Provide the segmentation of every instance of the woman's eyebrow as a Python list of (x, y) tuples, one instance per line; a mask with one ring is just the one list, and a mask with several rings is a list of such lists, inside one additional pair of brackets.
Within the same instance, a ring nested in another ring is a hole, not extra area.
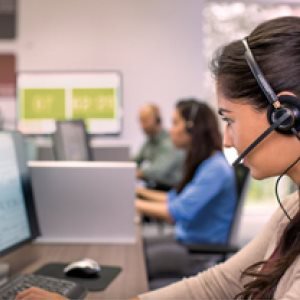
[(224, 108), (219, 108), (218, 110), (218, 114), (222, 116), (225, 114), (223, 113), (229, 113), (233, 112), (229, 110)]

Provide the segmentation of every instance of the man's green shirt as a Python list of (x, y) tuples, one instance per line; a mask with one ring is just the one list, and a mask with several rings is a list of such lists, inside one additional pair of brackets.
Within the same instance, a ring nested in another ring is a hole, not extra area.
[(175, 148), (171, 140), (169, 134), (165, 130), (161, 130), (157, 135), (149, 139), (145, 142), (135, 160), (143, 174), (146, 181), (152, 181), (172, 186), (176, 185), (180, 181), (182, 174), (183, 163), (185, 156), (183, 152)]

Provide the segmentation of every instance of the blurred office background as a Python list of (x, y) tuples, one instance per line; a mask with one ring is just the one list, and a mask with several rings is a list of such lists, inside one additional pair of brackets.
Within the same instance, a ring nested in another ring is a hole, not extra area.
[[(177, 99), (181, 97), (196, 96), (216, 106), (213, 81), (209, 72), (209, 62), (213, 51), (226, 42), (243, 37), (257, 24), (263, 20), (284, 15), (300, 15), (300, 5), (297, 0), (283, 1), (266, 0), (254, 1), (156, 0), (24, 0), (15, 2), (7, 0), (0, 0), (0, 12), (3, 17), (15, 9), (16, 17), (16, 25), (15, 36), (1, 39), (0, 44), (0, 54), (14, 54), (16, 59), (16, 72), (29, 71), (87, 71), (116, 70), (122, 74), (122, 92), (123, 126), (120, 135), (109, 137), (93, 136), (94, 140), (110, 140), (129, 143), (132, 155), (136, 152), (143, 139), (143, 135), (138, 125), (138, 108), (148, 102), (154, 102), (160, 106), (166, 127), (170, 126), (172, 110)], [(240, 242), (244, 243), (255, 234), (277, 206), (274, 195), (274, 180), (270, 179), (266, 185), (252, 180), (242, 220)], [(0, 106), (3, 128), (15, 129), (17, 122), (16, 95), (1, 95)], [(281, 193), (285, 194), (293, 187), (287, 182), (281, 182)], [(40, 136), (34, 139), (48, 139)]]

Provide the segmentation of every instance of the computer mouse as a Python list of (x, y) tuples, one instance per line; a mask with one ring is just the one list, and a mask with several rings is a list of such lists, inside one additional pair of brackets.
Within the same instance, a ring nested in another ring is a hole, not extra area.
[(92, 259), (86, 258), (85, 259), (71, 263), (64, 268), (64, 273), (65, 275), (70, 277), (85, 278), (93, 278), (100, 277), (101, 269), (101, 268), (97, 262)]

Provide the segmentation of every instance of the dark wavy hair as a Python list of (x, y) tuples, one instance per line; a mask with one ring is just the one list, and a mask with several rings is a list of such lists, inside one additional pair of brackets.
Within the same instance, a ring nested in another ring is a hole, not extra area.
[[(247, 38), (249, 46), (257, 62), (265, 76), (276, 93), (283, 91), (289, 91), (298, 96), (300, 95), (300, 18), (296, 17), (283, 17), (264, 22), (258, 26)], [(268, 103), (252, 74), (246, 62), (244, 55), (245, 49), (240, 39), (231, 43), (219, 50), (212, 61), (212, 71), (215, 76), (219, 90), (230, 101), (250, 104), (256, 109), (262, 111), (267, 108)], [(242, 277), (250, 276), (252, 280), (244, 286), (244, 290), (235, 297), (235, 299), (272, 299), (278, 283), (284, 273), (300, 253), (300, 213), (297, 213), (290, 224), (286, 228), (280, 240), (277, 250), (277, 255), (276, 259), (259, 262), (249, 267), (242, 273)]]
[(218, 121), (215, 113), (207, 104), (194, 98), (187, 98), (179, 101), (176, 105), (176, 109), (184, 120), (188, 123), (192, 122), (193, 126), (191, 129), (191, 144), (187, 152), (186, 161), (185, 161), (183, 177), (176, 190), (179, 194), (187, 184), (191, 181), (197, 168), (202, 162), (213, 154), (217, 150), (222, 150), (222, 139), (218, 124)]

